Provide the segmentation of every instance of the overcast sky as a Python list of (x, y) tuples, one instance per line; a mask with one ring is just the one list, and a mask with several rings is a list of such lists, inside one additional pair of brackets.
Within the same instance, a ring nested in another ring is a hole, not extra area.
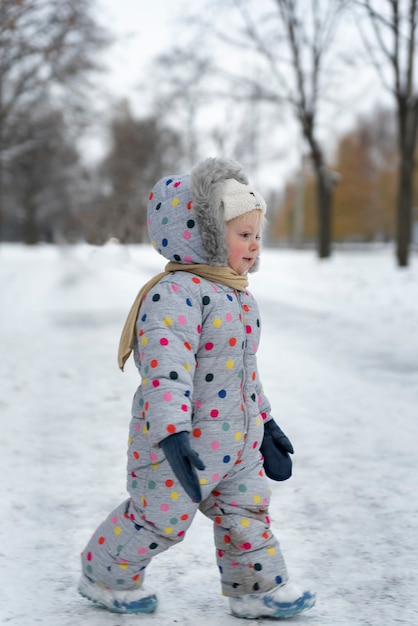
[[(113, 99), (128, 98), (134, 110), (141, 114), (146, 114), (143, 103), (143, 93), (139, 88), (140, 82), (148, 80), (147, 67), (152, 58), (181, 40), (187, 33), (181, 19), (186, 10), (190, 11), (190, 4), (185, 0), (153, 0), (149, 2), (141, 2), (137, 0), (97, 0), (98, 19), (119, 39), (104, 55), (107, 71), (100, 79)], [(355, 98), (351, 96), (348, 104), (335, 115), (326, 121), (327, 142), (331, 145), (332, 138), (344, 131), (353, 123), (358, 112), (370, 109), (379, 102), (393, 103), (388, 95), (383, 92), (373, 71), (365, 69), (356, 75), (356, 80), (353, 86), (357, 90)], [(287, 154), (278, 165), (274, 163), (273, 168), (280, 167), (289, 172), (296, 168), (303, 145), (299, 138), (299, 129), (290, 114), (282, 128)], [(89, 136), (84, 145), (87, 155), (99, 156), (103, 150), (103, 142)], [(344, 24), (340, 37), (347, 37), (348, 47), (351, 43), (348, 24)], [(206, 4), (207, 0), (193, 0), (193, 10), (198, 10)], [(103, 101), (103, 111), (109, 110), (108, 103)]]
[[(148, 2), (141, 2), (137, 0), (97, 0), (100, 21), (119, 39), (105, 54), (105, 58), (108, 69), (107, 75), (104, 79), (106, 83), (114, 93), (122, 97), (127, 96), (134, 102), (138, 93), (138, 83), (144, 76), (147, 65), (152, 58), (175, 43), (175, 38), (181, 35), (181, 24), (180, 19), (186, 4), (184, 0), (152, 0)], [(206, 0), (194, 0), (194, 6), (201, 4)]]

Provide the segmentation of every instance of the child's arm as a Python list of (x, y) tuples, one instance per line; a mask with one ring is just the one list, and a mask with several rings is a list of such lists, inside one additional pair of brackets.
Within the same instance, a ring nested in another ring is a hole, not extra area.
[(191, 432), (192, 407), (196, 362), (195, 355), (198, 350), (200, 336), (199, 332), (202, 322), (201, 306), (194, 301), (189, 292), (170, 279), (165, 279), (152, 288), (143, 302), (137, 319), (137, 337), (142, 381), (141, 388), (142, 415), (147, 422), (147, 431), (151, 445), (157, 447), (162, 440), (175, 433)]

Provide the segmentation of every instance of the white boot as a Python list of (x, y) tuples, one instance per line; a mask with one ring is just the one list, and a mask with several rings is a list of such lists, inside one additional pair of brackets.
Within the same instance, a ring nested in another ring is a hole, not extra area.
[(316, 601), (315, 595), (309, 591), (304, 591), (292, 583), (286, 583), (264, 593), (257, 593), (236, 597), (230, 597), (229, 601), (232, 614), (237, 617), (251, 619), (263, 617), (278, 618), (284, 618), (293, 616), (309, 609), (313, 607)]
[(131, 590), (114, 590), (103, 587), (91, 582), (88, 578), (82, 575), (78, 588), (79, 593), (87, 599), (104, 607), (110, 611), (118, 613), (125, 613), (129, 614), (138, 613), (150, 613), (156, 610), (157, 604), (157, 599), (155, 594), (145, 591), (143, 587)]

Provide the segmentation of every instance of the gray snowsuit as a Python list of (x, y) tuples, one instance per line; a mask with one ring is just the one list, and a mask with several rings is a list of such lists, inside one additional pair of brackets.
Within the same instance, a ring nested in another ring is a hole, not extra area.
[[(235, 596), (269, 590), (288, 579), (285, 564), (277, 541), (271, 531), (268, 511), (270, 492), (259, 449), (263, 438), (265, 420), (271, 419), (269, 402), (263, 392), (257, 371), (256, 354), (260, 336), (260, 324), (257, 304), (249, 292), (237, 291), (187, 272), (177, 271), (166, 276), (149, 291), (141, 305), (137, 321), (134, 358), (142, 379), (133, 400), (129, 439), (127, 489), (130, 497), (116, 508), (97, 530), (82, 554), (83, 572), (91, 581), (115, 589), (130, 589), (142, 584), (146, 567), (154, 556), (182, 540), (198, 509), (213, 521), (217, 561), (224, 595)], [(223, 266), (228, 264), (220, 192), (224, 179), (234, 178), (246, 184), (246, 176), (235, 162), (209, 159), (192, 171), (191, 175), (165, 177), (155, 185), (148, 203), (148, 227), (153, 246), (169, 260), (184, 263), (201, 263)], [(198, 452), (206, 467), (198, 472), (202, 493), (201, 504), (191, 501), (176, 478), (158, 443), (168, 435), (181, 431), (188, 431), (192, 448)]]

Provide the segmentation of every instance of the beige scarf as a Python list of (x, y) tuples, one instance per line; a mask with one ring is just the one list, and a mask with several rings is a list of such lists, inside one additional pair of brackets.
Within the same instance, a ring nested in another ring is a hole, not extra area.
[(184, 271), (192, 273), (210, 281), (228, 286), (239, 291), (246, 291), (248, 284), (248, 279), (246, 275), (240, 275), (229, 267), (225, 266), (220, 267), (201, 264), (190, 264), (186, 265), (181, 263), (169, 262), (166, 266), (164, 271), (150, 279), (140, 290), (131, 308), (123, 328), (119, 344), (118, 355), (118, 365), (123, 372), (124, 365), (132, 351), (135, 334), (136, 321), (140, 307), (145, 295), (163, 278), (172, 272), (179, 271)]

